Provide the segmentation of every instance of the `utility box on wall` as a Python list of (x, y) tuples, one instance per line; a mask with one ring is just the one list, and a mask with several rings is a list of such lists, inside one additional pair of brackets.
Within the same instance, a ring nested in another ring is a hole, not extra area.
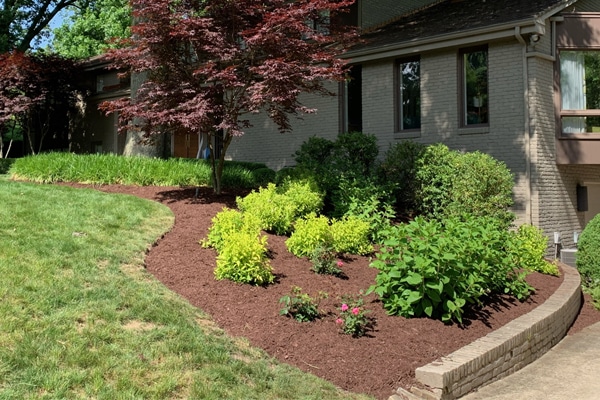
[(561, 262), (570, 266), (575, 267), (576, 267), (576, 263), (577, 249), (572, 249), (568, 248), (570, 249), (561, 249), (560, 256)]

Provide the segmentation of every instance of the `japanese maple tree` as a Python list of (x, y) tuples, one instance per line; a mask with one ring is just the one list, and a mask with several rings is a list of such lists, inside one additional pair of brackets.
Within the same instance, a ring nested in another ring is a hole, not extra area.
[(40, 53), (25, 53), (17, 51), (7, 53), (0, 54), (0, 153), (3, 146), (3, 136), (17, 128), (21, 129), (29, 144), (29, 151), (33, 154), (41, 151), (45, 138), (51, 134), (56, 139), (67, 138), (69, 125), (67, 114), (76, 102), (78, 91), (75, 85), (75, 66), (72, 61), (55, 55)]
[[(355, 0), (132, 0), (134, 19), (139, 22), (132, 27), (132, 39), (128, 47), (109, 53), (116, 67), (126, 69), (145, 78), (132, 97), (102, 104), (105, 111), (119, 113), (121, 133), (133, 129), (141, 130), (145, 139), (166, 132), (208, 134), (215, 192), (220, 193), (224, 158), (233, 137), (242, 135), (250, 125), (247, 114), (264, 112), (274, 121), (282, 132), (291, 130), (290, 117), (316, 111), (298, 101), (302, 92), (332, 95), (326, 88), (326, 82), (344, 80), (346, 64), (338, 57), (355, 37), (354, 30), (334, 22)], [(217, 159), (213, 139), (218, 135), (222, 140), (222, 148)]]

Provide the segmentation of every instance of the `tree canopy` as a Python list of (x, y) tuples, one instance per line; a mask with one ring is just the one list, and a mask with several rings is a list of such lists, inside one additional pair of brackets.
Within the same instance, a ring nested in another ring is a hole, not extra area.
[(0, 53), (16, 50), (23, 52), (29, 49), (34, 41), (48, 34), (47, 28), (53, 18), (57, 16), (59, 12), (71, 6), (77, 6), (81, 8), (86, 8), (90, 0), (0, 0)]
[[(132, 38), (128, 46), (110, 53), (116, 67), (128, 70), (144, 78), (131, 99), (127, 98), (104, 104), (104, 111), (119, 113), (121, 131), (140, 130), (146, 138), (163, 132), (196, 133), (201, 132), (209, 136), (215, 191), (220, 192), (220, 182), (225, 154), (233, 137), (242, 135), (250, 125), (247, 114), (263, 112), (276, 123), (281, 131), (292, 130), (288, 115), (299, 115), (316, 111), (300, 103), (299, 95), (304, 92), (332, 95), (326, 88), (326, 82), (344, 80), (346, 65), (338, 56), (355, 36), (355, 31), (336, 23), (339, 15), (355, 0), (173, 0), (132, 0), (133, 19), (140, 22), (132, 26)], [(216, 142), (223, 143), (217, 160), (214, 147)]]
[(73, 58), (86, 58), (98, 55), (110, 48), (117, 47), (119, 42), (113, 39), (130, 37), (131, 11), (127, 0), (97, 0), (88, 7), (81, 9), (73, 8), (69, 19), (53, 31), (54, 37), (52, 43), (52, 50), (63, 56)]

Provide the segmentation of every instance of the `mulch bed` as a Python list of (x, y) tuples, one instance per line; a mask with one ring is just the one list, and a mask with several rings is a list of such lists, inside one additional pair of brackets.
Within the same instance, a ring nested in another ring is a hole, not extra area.
[[(314, 274), (309, 260), (293, 257), (285, 247), (285, 238), (269, 235), (268, 240), (276, 282), (266, 288), (214, 280), (215, 250), (202, 248), (198, 241), (206, 236), (212, 217), (224, 207), (235, 207), (236, 192), (226, 192), (217, 197), (208, 189), (199, 189), (199, 196), (195, 198), (196, 190), (192, 188), (104, 185), (94, 187), (105, 192), (130, 194), (164, 203), (175, 213), (175, 226), (149, 252), (146, 259), (147, 270), (168, 287), (211, 316), (229, 335), (246, 337), (253, 345), (261, 348), (277, 359), (328, 380), (345, 390), (372, 395), (379, 399), (386, 399), (399, 387), (409, 388), (414, 382), (414, 370), (483, 336), (543, 303), (561, 283), (563, 279), (534, 273), (527, 278), (537, 291), (524, 304), (502, 295), (483, 308), (468, 313), (464, 326), (450, 325), (425, 318), (408, 319), (387, 316), (375, 295), (368, 296), (365, 303), (374, 322), (374, 329), (364, 337), (356, 338), (341, 334), (335, 322), (341, 296), (356, 294), (372, 285), (377, 271), (369, 266), (370, 258), (354, 256), (344, 260), (344, 278)], [(292, 286), (298, 286), (306, 293), (315, 296), (322, 290), (330, 296), (319, 305), (326, 315), (314, 322), (302, 323), (279, 315), (281, 297), (290, 293)], [(585, 296), (585, 301), (579, 316), (569, 333), (574, 333), (600, 320), (600, 313), (593, 309), (589, 297)]]

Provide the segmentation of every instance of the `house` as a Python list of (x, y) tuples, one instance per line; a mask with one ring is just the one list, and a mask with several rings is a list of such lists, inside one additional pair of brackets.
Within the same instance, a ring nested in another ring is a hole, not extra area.
[[(404, 140), (414, 140), (425, 144), (442, 142), (455, 149), (485, 152), (506, 163), (515, 176), (514, 200), (518, 223), (531, 223), (542, 228), (549, 236), (558, 231), (563, 247), (574, 247), (574, 237), (600, 209), (600, 50), (600, 0), (501, 0), (358, 0), (349, 16), (361, 29), (364, 42), (343, 55), (352, 66), (351, 79), (346, 84), (332, 87), (340, 95), (336, 98), (306, 97), (306, 104), (319, 111), (293, 123), (295, 132), (281, 135), (272, 123), (259, 115), (245, 135), (234, 140), (227, 153), (232, 159), (264, 162), (275, 169), (294, 164), (292, 154), (308, 137), (316, 135), (334, 139), (340, 131), (357, 130), (376, 135), (383, 153), (389, 145)], [(198, 152), (191, 139), (180, 138), (188, 156)], [(182, 155), (173, 137), (170, 153)]]

